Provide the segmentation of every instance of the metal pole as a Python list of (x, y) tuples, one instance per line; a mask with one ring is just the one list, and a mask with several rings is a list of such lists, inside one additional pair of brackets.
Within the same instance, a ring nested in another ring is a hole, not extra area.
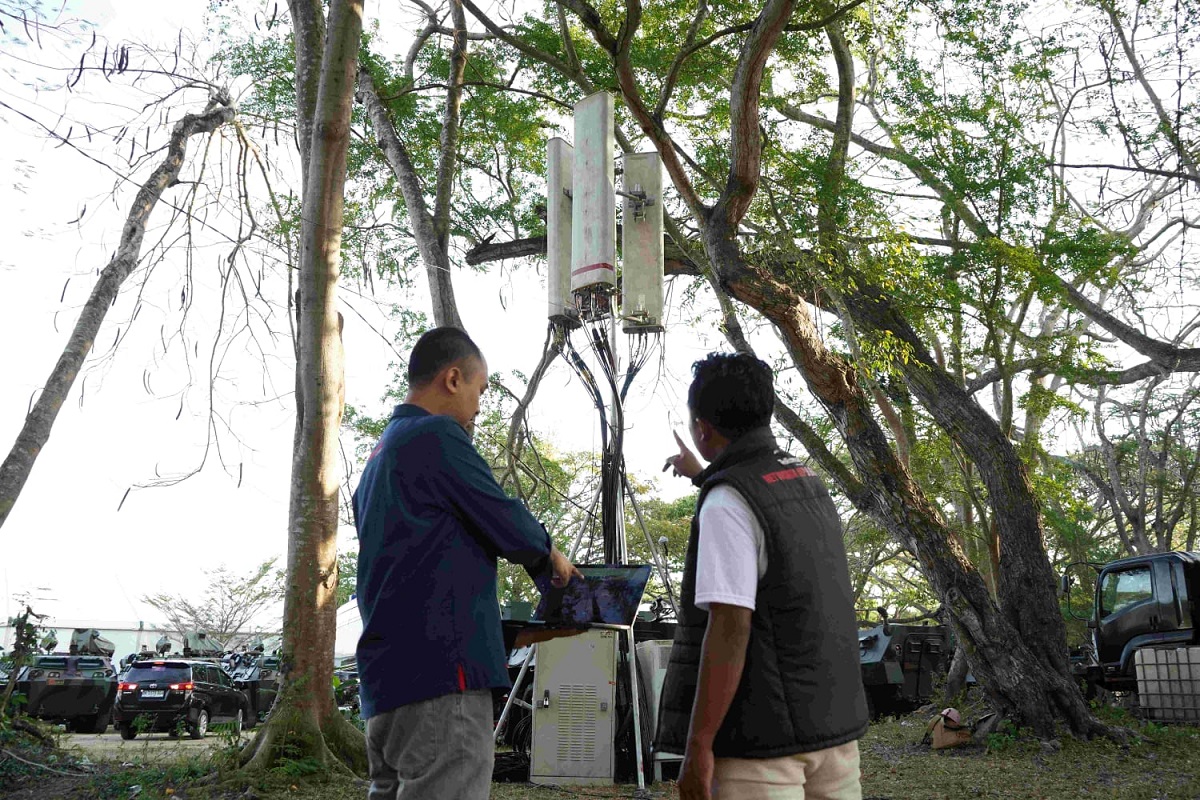
[(603, 486), (603, 480), (598, 483), (596, 492), (585, 516), (578, 530), (568, 554), (568, 559), (574, 564), (576, 556), (581, 545), (583, 536), (595, 514), (596, 507), (600, 500)]
[(627, 631), (629, 645), (630, 661), (631, 697), (633, 709), (633, 722), (635, 738), (635, 747), (637, 766), (637, 784), (639, 789), (645, 789), (644, 760), (644, 746), (640, 721), (640, 696), (638, 684), (638, 674), (634, 634), (632, 625)]
[(668, 593), (668, 599), (678, 620), (678, 608), (666, 563), (657, 549), (648, 532), (638, 503), (626, 477), (624, 487), (635, 513), (636, 518), (646, 540), (652, 558)]
[(494, 742), (499, 736), (501, 732), (517, 696), (522, 682), (537, 650), (536, 645), (531, 646), (530, 651), (525, 658), (513, 687), (506, 702), (500, 718), (497, 722), (493, 734)]

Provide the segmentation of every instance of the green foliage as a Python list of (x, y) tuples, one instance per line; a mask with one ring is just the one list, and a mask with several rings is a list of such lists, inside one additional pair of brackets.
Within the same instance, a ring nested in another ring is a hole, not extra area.
[(356, 589), (357, 569), (357, 552), (339, 552), (337, 557), (338, 575), (338, 580), (336, 596), (336, 605), (340, 607), (349, 601)]

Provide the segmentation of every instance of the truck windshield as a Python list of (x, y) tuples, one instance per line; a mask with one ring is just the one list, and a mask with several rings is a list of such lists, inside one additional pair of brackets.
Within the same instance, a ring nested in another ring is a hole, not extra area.
[(1152, 593), (1151, 571), (1149, 565), (1107, 574), (1104, 578), (1101, 589), (1101, 618), (1145, 600), (1151, 599)]

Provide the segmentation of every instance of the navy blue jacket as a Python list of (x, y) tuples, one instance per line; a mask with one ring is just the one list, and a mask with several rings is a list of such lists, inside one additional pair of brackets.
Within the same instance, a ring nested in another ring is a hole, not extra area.
[(362, 717), (367, 718), (408, 704), (464, 690), (509, 688), (497, 592), (497, 557), (524, 565), (533, 573), (545, 569), (552, 544), (546, 531), (520, 501), (506, 495), (458, 422), (449, 416), (432, 415), (416, 405), (399, 404), (364, 470), (353, 499), (359, 546), (356, 598), (364, 627), (357, 648)]

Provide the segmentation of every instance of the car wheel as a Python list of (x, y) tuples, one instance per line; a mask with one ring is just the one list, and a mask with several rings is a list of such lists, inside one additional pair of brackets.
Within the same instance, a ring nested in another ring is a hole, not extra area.
[(202, 708), (198, 711), (196, 722), (190, 725), (188, 731), (190, 738), (195, 739), (202, 739), (206, 735), (209, 723), (209, 714), (207, 710)]
[(130, 723), (121, 723), (118, 727), (122, 740), (132, 740), (136, 738), (137, 732)]

